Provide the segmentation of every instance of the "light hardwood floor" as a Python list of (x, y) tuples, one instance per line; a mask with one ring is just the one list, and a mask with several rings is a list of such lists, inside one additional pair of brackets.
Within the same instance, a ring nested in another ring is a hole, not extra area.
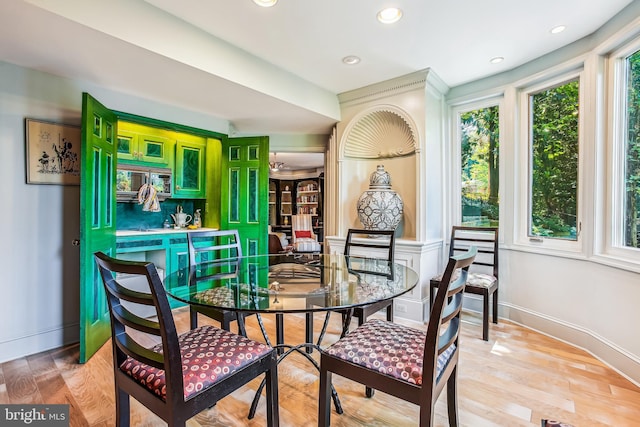
[[(541, 418), (559, 419), (577, 426), (640, 426), (640, 388), (585, 352), (566, 344), (506, 321), (491, 326), (490, 342), (481, 341), (480, 320), (472, 313), (465, 313), (458, 378), (460, 425), (472, 427), (499, 426), (539, 426)], [(85, 365), (78, 364), (78, 345), (72, 345), (0, 364), (0, 404), (13, 403), (65, 403), (70, 405), (71, 426), (113, 426), (115, 409), (112, 375), (111, 347), (109, 342)], [(345, 411), (343, 415), (332, 414), (332, 426), (416, 426), (418, 407), (379, 392), (371, 399), (365, 398), (363, 386), (335, 376), (334, 381)], [(316, 426), (317, 420), (318, 377), (316, 371), (302, 356), (292, 355), (279, 366), (280, 421), (282, 426)], [(246, 414), (258, 384), (255, 380), (189, 421), (189, 426), (265, 426), (265, 401), (263, 395), (255, 419), (247, 420)], [(132, 426), (152, 427), (165, 425), (162, 421), (132, 399)], [(304, 317), (288, 316), (285, 320), (286, 339), (290, 342), (301, 342), (304, 332)], [(436, 426), (448, 426), (446, 411), (446, 393), (442, 393), (437, 406)], [(324, 344), (336, 341), (339, 331), (339, 316), (334, 315)], [(247, 319), (248, 335), (256, 340), (261, 338), (253, 315)], [(183, 308), (176, 312), (176, 321), (180, 330), (186, 330), (189, 322)], [(273, 333), (273, 318), (263, 316), (268, 329)], [(315, 324), (321, 326), (322, 316), (318, 313)]]

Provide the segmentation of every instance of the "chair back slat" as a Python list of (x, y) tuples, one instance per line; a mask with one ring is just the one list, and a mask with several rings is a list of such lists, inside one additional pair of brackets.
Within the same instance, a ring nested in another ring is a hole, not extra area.
[[(347, 236), (345, 241), (344, 254), (348, 262), (351, 262), (352, 248), (363, 248), (367, 250), (366, 255), (367, 258), (376, 258), (386, 260), (387, 264), (382, 271), (373, 272), (375, 274), (386, 276), (393, 280), (394, 278), (394, 270), (393, 265), (395, 246), (395, 230), (369, 230), (352, 228), (347, 231)], [(368, 250), (382, 249), (385, 256), (376, 256), (377, 254)], [(359, 269), (351, 267), (350, 269), (354, 271), (367, 272), (371, 273), (372, 271), (362, 268)], [(354, 240), (354, 236), (366, 236), (370, 238)]]
[[(437, 356), (439, 356), (447, 350), (452, 345), (457, 343), (458, 338), (460, 330), (460, 321), (458, 317), (454, 317), (447, 323), (447, 327), (444, 333), (438, 338), (437, 349)], [(457, 347), (456, 350), (457, 353)]]
[(154, 302), (152, 297), (150, 293), (141, 292), (133, 289), (122, 286), (117, 278), (114, 278), (110, 286), (108, 286), (105, 290), (115, 297), (121, 300), (127, 301), (143, 305), (154, 306)]
[[(432, 378), (434, 383), (430, 386), (423, 382), (422, 393), (431, 393), (437, 387), (437, 357), (448, 350), (451, 346), (455, 344), (449, 363), (457, 363), (459, 345), (458, 341), (460, 329), (460, 315), (462, 307), (464, 289), (466, 284), (468, 270), (477, 255), (476, 247), (471, 247), (466, 253), (450, 257), (448, 263), (437, 290), (430, 314), (425, 342), (423, 364), (423, 379)], [(460, 274), (454, 274), (460, 269)], [(429, 387), (429, 392), (425, 387)]]
[[(475, 245), (477, 249), (478, 254), (493, 254), (495, 253), (493, 249), (484, 249)], [(472, 246), (470, 243), (470, 245), (462, 247), (454, 247), (452, 251), (457, 252), (463, 253), (461, 252), (465, 252), (470, 248), (468, 247)]]
[[(392, 262), (394, 258), (395, 242), (395, 230), (369, 230), (352, 228), (348, 230), (346, 240), (345, 242), (344, 255), (350, 255), (352, 248), (357, 247), (368, 249), (384, 249), (386, 253), (385, 256), (379, 258), (385, 258), (389, 261)], [(354, 236), (361, 236), (374, 237), (374, 238), (354, 240)], [(367, 253), (367, 256), (371, 256), (375, 257), (375, 253)]]
[(121, 334), (116, 337), (115, 343), (119, 350), (128, 356), (133, 358), (141, 362), (159, 369), (165, 369), (165, 360), (163, 354), (152, 351), (142, 346), (128, 335), (126, 334)]
[(194, 266), (199, 262), (223, 259), (242, 257), (242, 248), (238, 230), (216, 230), (214, 231), (196, 231), (187, 233), (189, 256), (189, 265)]
[(161, 336), (159, 323), (140, 316), (135, 314), (122, 305), (117, 305), (113, 307), (113, 316), (121, 323), (125, 326), (133, 328), (147, 334), (152, 334), (157, 336)]
[[(482, 243), (484, 242), (493, 244), (494, 240), (492, 237), (486, 237), (488, 238), (477, 236), (479, 237), (465, 237), (461, 235), (456, 236), (456, 241), (461, 242), (469, 242), (470, 244), (477, 243)], [(490, 230), (491, 228), (476, 229), (470, 230), (468, 228), (464, 228), (456, 227), (458, 231), (462, 230), (469, 231)], [(480, 248), (477, 249), (480, 251)]]
[(454, 256), (455, 254), (467, 251), (470, 246), (476, 247), (477, 251), (477, 255), (470, 271), (490, 274), (497, 277), (498, 267), (498, 227), (480, 227), (452, 226), (449, 252), (449, 256)]
[[(238, 230), (216, 230), (212, 231), (189, 232), (187, 236), (188, 244), (190, 273), (191, 279), (232, 278), (237, 276), (239, 266), (237, 258), (242, 257), (242, 249)], [(191, 284), (195, 284), (195, 280), (191, 280)]]

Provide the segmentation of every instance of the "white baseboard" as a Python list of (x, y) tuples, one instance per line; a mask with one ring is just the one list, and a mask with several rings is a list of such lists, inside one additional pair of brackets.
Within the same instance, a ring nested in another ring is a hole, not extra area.
[(70, 324), (61, 327), (39, 332), (28, 336), (20, 337), (2, 342), (0, 342), (0, 363), (2, 363), (26, 356), (61, 347), (78, 341), (79, 333), (79, 323)]
[[(522, 326), (572, 345), (585, 351), (604, 363), (635, 384), (640, 387), (640, 357), (629, 352), (590, 330), (550, 316), (530, 310), (526, 308), (500, 302), (499, 307), (500, 318), (504, 318)], [(482, 313), (482, 298), (474, 295), (465, 295), (464, 309)]]

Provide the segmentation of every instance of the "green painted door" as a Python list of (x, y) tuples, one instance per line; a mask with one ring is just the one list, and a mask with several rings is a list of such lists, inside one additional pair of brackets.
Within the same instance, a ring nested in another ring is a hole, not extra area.
[(242, 242), (243, 254), (248, 255), (268, 253), (267, 241), (269, 168), (268, 137), (225, 138), (222, 145), (222, 162), (221, 225), (222, 229), (238, 229)]
[(115, 184), (117, 123), (116, 115), (85, 92), (82, 103), (81, 187), (80, 192), (80, 234), (81, 238), (80, 257), (80, 363), (86, 362), (110, 337), (109, 315), (104, 289), (93, 256), (94, 252), (101, 251), (115, 257), (116, 241), (115, 211), (116, 207)]

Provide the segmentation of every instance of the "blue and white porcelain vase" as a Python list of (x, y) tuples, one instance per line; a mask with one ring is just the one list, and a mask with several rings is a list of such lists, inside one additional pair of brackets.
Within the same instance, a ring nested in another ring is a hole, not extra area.
[(391, 178), (389, 173), (385, 171), (383, 165), (378, 165), (376, 170), (371, 175), (369, 189), (363, 192), (358, 201), (357, 205), (358, 217), (366, 230), (395, 230), (402, 218), (403, 212), (403, 202), (400, 196), (396, 192), (391, 189)]

